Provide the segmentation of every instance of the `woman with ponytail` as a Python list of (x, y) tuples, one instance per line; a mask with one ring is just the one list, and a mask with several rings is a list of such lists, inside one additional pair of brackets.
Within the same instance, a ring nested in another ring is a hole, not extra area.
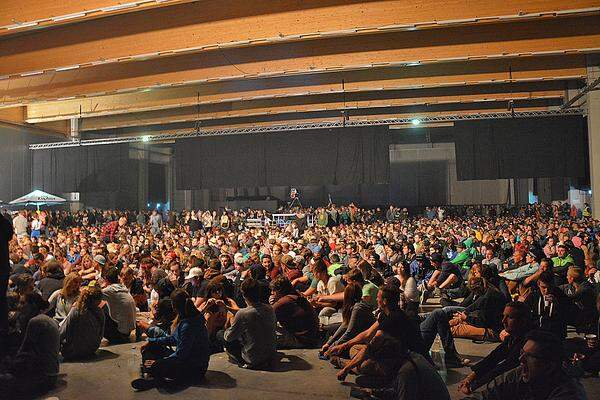
[(103, 297), (101, 289), (95, 286), (89, 286), (83, 288), (75, 305), (70, 311), (60, 327), (61, 352), (64, 358), (68, 360), (86, 358), (94, 355), (100, 345), (104, 332), (105, 317), (104, 313), (100, 307)]
[[(193, 384), (202, 380), (208, 368), (210, 353), (208, 335), (203, 315), (197, 309), (188, 293), (181, 289), (175, 289), (170, 296), (176, 316), (171, 328), (172, 334), (168, 336), (155, 338), (149, 338), (147, 343), (141, 347), (144, 377), (131, 382), (133, 389), (140, 391), (156, 387), (162, 387), (172, 384), (180, 385)], [(175, 347), (175, 351), (171, 351), (170, 347)]]

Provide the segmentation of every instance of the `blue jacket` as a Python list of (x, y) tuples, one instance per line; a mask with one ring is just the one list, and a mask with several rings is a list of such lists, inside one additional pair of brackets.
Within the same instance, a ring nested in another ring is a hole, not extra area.
[(206, 371), (208, 367), (210, 355), (208, 333), (205, 325), (205, 321), (203, 315), (181, 320), (174, 332), (171, 335), (157, 338), (148, 338), (148, 342), (155, 343), (167, 346), (176, 346), (176, 351), (169, 356), (189, 364), (191, 368), (195, 367)]

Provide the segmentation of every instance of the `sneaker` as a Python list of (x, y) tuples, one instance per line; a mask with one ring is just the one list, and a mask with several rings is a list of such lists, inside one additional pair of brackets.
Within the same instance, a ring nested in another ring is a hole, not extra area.
[(145, 391), (153, 388), (157, 385), (153, 379), (147, 379), (139, 378), (134, 380), (131, 383), (132, 388), (136, 391)]
[(467, 366), (471, 363), (471, 359), (464, 358), (458, 354), (454, 354), (456, 355), (447, 356), (445, 359), (445, 364), (447, 368), (461, 368)]

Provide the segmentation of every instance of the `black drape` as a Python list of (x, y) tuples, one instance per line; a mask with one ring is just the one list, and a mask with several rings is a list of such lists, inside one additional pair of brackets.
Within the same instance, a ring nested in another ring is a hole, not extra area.
[(503, 119), (498, 120), (464, 121), (455, 123), (455, 137), (458, 180), (469, 180), (542, 177), (583, 177), (586, 173), (586, 156), (587, 152), (585, 119), (580, 116), (558, 116), (556, 117)]
[(178, 140), (175, 147), (176, 179), (178, 189), (189, 189), (264, 186), (305, 185), (376, 184), (384, 184), (389, 182), (389, 139), (387, 127), (363, 127), (262, 134), (255, 134), (194, 138)]
[(129, 144), (117, 144), (113, 145), (105, 145), (37, 150), (33, 151), (33, 187), (47, 192), (59, 194), (67, 192), (80, 192), (84, 198), (86, 193), (113, 192), (115, 199), (124, 199), (126, 200), (114, 202), (113, 207), (134, 207), (137, 201), (138, 174), (139, 172), (138, 161), (129, 158)]

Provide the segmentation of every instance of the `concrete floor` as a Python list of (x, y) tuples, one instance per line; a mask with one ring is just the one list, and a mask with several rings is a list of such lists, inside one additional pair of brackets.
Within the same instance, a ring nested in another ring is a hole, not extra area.
[[(341, 384), (336, 381), (336, 371), (328, 363), (318, 359), (316, 350), (286, 350), (280, 353), (285, 355), (274, 371), (270, 372), (245, 370), (231, 364), (223, 354), (214, 355), (211, 360), (206, 380), (203, 385), (186, 388), (174, 393), (152, 390), (141, 393), (132, 392), (129, 381), (138, 377), (140, 360), (139, 349), (140, 343), (103, 347), (95, 360), (79, 363), (61, 363), (61, 374), (58, 387), (42, 398), (49, 400), (72, 400), (84, 398), (88, 400), (123, 399), (165, 399), (174, 396), (178, 399), (201, 399), (205, 400), (218, 399), (274, 400), (317, 399), (350, 399), (352, 383)], [(478, 360), (494, 348), (495, 344), (474, 344), (470, 341), (459, 339), (457, 345), (459, 352), (474, 361)], [(447, 381), (453, 400), (461, 398), (457, 391), (457, 384), (470, 372), (468, 368), (448, 370)], [(588, 392), (588, 399), (600, 399), (600, 378), (586, 378), (583, 382)]]

